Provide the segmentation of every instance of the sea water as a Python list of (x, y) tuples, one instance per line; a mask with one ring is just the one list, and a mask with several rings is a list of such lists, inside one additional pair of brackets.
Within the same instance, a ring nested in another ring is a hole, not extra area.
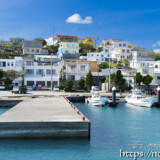
[[(124, 159), (120, 155), (120, 150), (127, 151), (137, 151), (135, 152), (143, 151), (147, 152), (151, 148), (143, 149), (151, 144), (160, 144), (160, 108), (151, 108), (137, 107), (125, 104), (121, 104), (116, 107), (111, 107), (107, 106), (103, 107), (97, 107), (82, 103), (75, 103), (76, 107), (91, 121), (91, 139), (0, 139), (0, 160), (115, 160)], [(132, 149), (136, 145), (138, 149)], [(127, 159), (134, 159), (132, 158), (124, 158)]]

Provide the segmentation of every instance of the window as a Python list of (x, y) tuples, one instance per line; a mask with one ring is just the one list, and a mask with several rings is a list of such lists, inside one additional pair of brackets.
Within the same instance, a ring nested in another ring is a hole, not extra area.
[(102, 54), (101, 57), (104, 57)]
[[(51, 70), (47, 69), (46, 72), (47, 75), (51, 75)], [(56, 73), (56, 71), (54, 70), (52, 70), (52, 74), (55, 75)]]
[(85, 76), (81, 76), (80, 79), (85, 79)]
[(126, 45), (127, 44), (123, 44), (124, 48)]
[(32, 49), (31, 52), (34, 52), (34, 49)]
[(142, 74), (148, 74), (148, 69), (142, 69)]
[(122, 49), (122, 53), (125, 53), (125, 49)]
[(119, 44), (119, 47), (123, 46), (121, 45), (123, 44)]
[(105, 49), (105, 52), (109, 52), (109, 49)]
[(38, 48), (36, 51), (37, 52), (39, 52)]
[(91, 64), (90, 68), (94, 68), (93, 64), (92, 66)]
[(26, 69), (25, 73), (28, 75), (33, 75), (34, 74), (34, 70), (32, 69)]
[(42, 66), (43, 63), (42, 62), (38, 62), (38, 66)]
[(75, 66), (71, 66), (71, 70), (74, 70), (76, 67)]
[(26, 61), (26, 66), (33, 66), (33, 62), (31, 61)]
[(29, 52), (29, 49), (24, 49), (25, 52)]
[(68, 50), (66, 50), (65, 53), (68, 53)]
[(158, 65), (155, 65), (155, 68), (158, 68)]
[(13, 64), (15, 63), (11, 62), (11, 66), (15, 65)]
[(131, 52), (129, 51), (131, 50), (127, 50), (127, 53)]
[(43, 69), (38, 69), (37, 71), (37, 75), (42, 75), (43, 77)]
[(81, 65), (80, 68), (81, 71), (85, 71), (85, 66), (83, 65)]
[(7, 66), (10, 66), (10, 63), (8, 61)]

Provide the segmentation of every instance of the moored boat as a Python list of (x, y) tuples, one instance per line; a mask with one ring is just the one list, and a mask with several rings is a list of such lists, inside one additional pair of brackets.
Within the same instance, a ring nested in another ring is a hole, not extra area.
[(105, 97), (101, 97), (100, 93), (98, 92), (92, 92), (92, 94), (91, 98), (86, 98), (86, 103), (88, 103), (95, 106), (104, 106), (106, 103), (108, 99)]
[(152, 106), (155, 102), (157, 98), (153, 97), (148, 97), (145, 95), (139, 90), (132, 90), (132, 93), (128, 96), (125, 98), (127, 103), (137, 106), (148, 107), (150, 107), (148, 108), (152, 107)]

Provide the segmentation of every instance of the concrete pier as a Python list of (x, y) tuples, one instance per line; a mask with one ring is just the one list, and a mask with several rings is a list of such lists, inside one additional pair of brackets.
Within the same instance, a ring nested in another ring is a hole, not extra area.
[(51, 98), (41, 98), (27, 99), (21, 102), (15, 106), (5, 113), (0, 116), (0, 138), (5, 137), (55, 137), (53, 138), (62, 137), (90, 137), (90, 123), (88, 119), (87, 118), (83, 119), (82, 120), (83, 115), (81, 113), (77, 114), (77, 111), (62, 97), (53, 97)]

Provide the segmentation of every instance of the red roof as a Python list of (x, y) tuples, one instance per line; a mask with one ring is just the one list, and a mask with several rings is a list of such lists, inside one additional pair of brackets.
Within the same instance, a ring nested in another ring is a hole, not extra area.
[(79, 38), (75, 36), (71, 36), (59, 35), (55, 35), (58, 37), (71, 38), (77, 38), (77, 39)]

